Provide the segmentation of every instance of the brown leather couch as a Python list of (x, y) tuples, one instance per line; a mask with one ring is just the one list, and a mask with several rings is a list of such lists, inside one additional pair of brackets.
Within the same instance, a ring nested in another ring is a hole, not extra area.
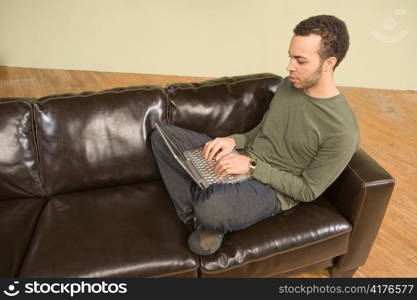
[(178, 219), (162, 182), (151, 152), (149, 137), (155, 122), (169, 123), (217, 136), (246, 132), (259, 123), (282, 77), (271, 74), (257, 74), (245, 76), (228, 77), (197, 83), (179, 83), (166, 86), (142, 86), (118, 88), (104, 91), (47, 96), (39, 99), (19, 98), (2, 98), (0, 104), (0, 277), (262, 277), (285, 276), (319, 268), (329, 268), (332, 276), (352, 276), (356, 269), (365, 263), (380, 226), (394, 186), (394, 179), (362, 150), (358, 151), (342, 174), (325, 193), (312, 203), (302, 204), (244, 230), (227, 234), (220, 250), (209, 257), (198, 257), (187, 249), (188, 230)]

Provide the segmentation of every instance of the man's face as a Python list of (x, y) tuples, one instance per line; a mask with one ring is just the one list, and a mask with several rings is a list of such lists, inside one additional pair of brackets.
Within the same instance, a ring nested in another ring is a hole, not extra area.
[(319, 35), (313, 34), (306, 36), (302, 36), (294, 35), (290, 43), (289, 54), (290, 60), (287, 69), (289, 72), (291, 83), (297, 88), (307, 89), (317, 84), (317, 82), (321, 79), (322, 75), (323, 64), (318, 53), (320, 48), (321, 38)]

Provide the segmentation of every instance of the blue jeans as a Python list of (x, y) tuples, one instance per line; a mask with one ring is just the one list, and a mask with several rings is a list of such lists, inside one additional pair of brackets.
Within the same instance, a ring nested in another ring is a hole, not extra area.
[[(153, 130), (151, 138), (152, 148), (155, 159), (168, 192), (176, 210), (178, 217), (185, 223), (190, 223), (194, 218), (207, 229), (215, 232), (222, 233), (244, 229), (266, 218), (273, 216), (281, 211), (279, 202), (273, 189), (253, 178), (239, 182), (227, 184), (213, 184), (204, 190), (199, 187), (175, 159), (157, 130)], [(163, 125), (164, 130), (172, 140), (176, 142), (183, 151), (203, 146), (211, 138), (206, 135), (171, 125)]]

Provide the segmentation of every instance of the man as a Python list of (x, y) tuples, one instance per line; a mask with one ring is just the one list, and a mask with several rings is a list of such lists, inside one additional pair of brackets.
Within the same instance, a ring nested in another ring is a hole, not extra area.
[[(346, 54), (349, 44), (349, 38), (345, 23), (333, 16), (321, 15), (302, 20), (295, 28), (288, 52), (290, 60), (287, 69), (290, 75), (281, 82), (261, 123), (247, 133), (212, 139), (205, 135), (173, 126), (166, 126), (165, 130), (175, 139), (182, 144), (185, 150), (204, 145), (204, 157), (209, 160), (216, 159), (216, 172), (222, 176), (229, 174), (252, 174), (252, 179), (232, 184), (215, 184), (202, 191), (173, 159), (156, 130), (152, 136), (152, 146), (161, 174), (179, 217), (185, 223), (195, 222), (195, 228), (188, 240), (189, 247), (195, 253), (201, 255), (211, 255), (220, 247), (225, 233), (242, 229), (282, 211), (287, 210), (302, 202), (309, 202), (319, 197), (344, 169), (359, 146), (359, 129), (355, 116), (345, 99), (338, 90), (333, 79), (334, 71)], [(231, 153), (234, 148), (239, 154)]]

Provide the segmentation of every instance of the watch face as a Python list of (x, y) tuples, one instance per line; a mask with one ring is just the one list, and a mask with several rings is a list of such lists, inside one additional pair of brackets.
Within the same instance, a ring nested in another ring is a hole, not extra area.
[(257, 161), (253, 160), (249, 162), (251, 163), (250, 164), (249, 166), (250, 170), (250, 174), (252, 174), (254, 171), (256, 167), (256, 162)]

